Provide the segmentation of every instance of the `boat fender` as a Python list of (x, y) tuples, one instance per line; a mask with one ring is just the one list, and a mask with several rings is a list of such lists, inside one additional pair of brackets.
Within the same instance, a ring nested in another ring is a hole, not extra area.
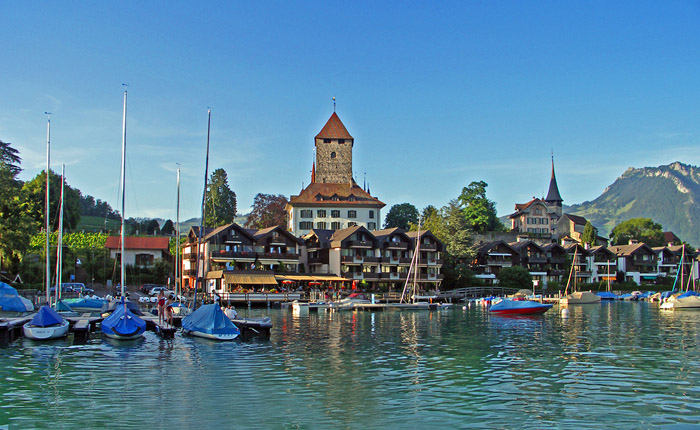
[(564, 307), (561, 311), (561, 317), (564, 318), (568, 318), (569, 316), (569, 309), (565, 308)]

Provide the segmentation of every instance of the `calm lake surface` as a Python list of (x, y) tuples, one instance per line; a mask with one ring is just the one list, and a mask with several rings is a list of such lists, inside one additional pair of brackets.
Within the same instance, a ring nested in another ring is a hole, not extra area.
[(618, 302), (570, 307), (569, 319), (561, 319), (556, 306), (543, 316), (532, 318), (500, 318), (475, 307), (436, 312), (410, 311), (320, 313), (298, 316), (284, 310), (251, 310), (249, 316), (270, 315), (274, 324), (271, 339), (221, 343), (176, 335), (175, 339), (165, 341), (149, 331), (143, 340), (132, 343), (117, 343), (102, 339), (98, 333), (85, 345), (73, 345), (72, 338), (47, 344), (21, 339), (0, 350), (0, 423), (12, 429), (197, 428), (437, 428), (643, 428), (654, 427), (683, 428), (700, 425), (700, 311), (661, 312), (655, 303)]

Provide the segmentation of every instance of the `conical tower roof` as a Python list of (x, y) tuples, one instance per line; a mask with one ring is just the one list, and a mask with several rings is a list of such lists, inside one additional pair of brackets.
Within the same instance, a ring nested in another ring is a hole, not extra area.
[(334, 112), (329, 119), (325, 125), (319, 133), (315, 138), (318, 139), (353, 139), (336, 113)]
[(552, 158), (552, 165), (551, 178), (548, 193), (545, 202), (562, 202), (563, 200), (560, 195), (557, 184), (555, 174), (554, 163)]

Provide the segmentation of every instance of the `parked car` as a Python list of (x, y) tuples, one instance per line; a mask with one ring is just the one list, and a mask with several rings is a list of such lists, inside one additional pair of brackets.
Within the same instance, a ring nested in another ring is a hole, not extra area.
[(90, 295), (94, 294), (95, 290), (87, 287), (82, 283), (65, 283), (67, 284), (63, 284), (71, 287), (73, 292), (79, 293), (81, 295), (90, 294)]
[(152, 284), (146, 283), (148, 284), (144, 284), (139, 288), (140, 292), (147, 294), (149, 294), (151, 289), (157, 286), (160, 286), (157, 284)]
[(153, 288), (152, 288), (149, 293), (152, 296), (157, 296), (162, 291), (165, 295), (166, 297), (173, 293), (172, 291), (168, 290), (168, 288), (164, 286), (157, 286)]
[[(69, 284), (62, 284), (61, 287), (61, 292), (71, 292), (73, 291), (73, 287)], [(50, 293), (53, 294), (54, 294), (56, 290), (56, 286), (54, 286), (50, 288)]]

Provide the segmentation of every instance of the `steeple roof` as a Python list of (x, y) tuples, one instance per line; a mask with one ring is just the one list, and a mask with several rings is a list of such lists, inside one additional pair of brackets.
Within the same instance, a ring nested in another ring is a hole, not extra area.
[(319, 133), (315, 138), (318, 139), (354, 139), (349, 133), (340, 119), (336, 113), (334, 112), (329, 119), (325, 125)]
[(552, 165), (551, 178), (548, 193), (545, 202), (562, 202), (563, 200), (560, 195), (557, 184), (555, 175), (553, 159), (552, 160)]

